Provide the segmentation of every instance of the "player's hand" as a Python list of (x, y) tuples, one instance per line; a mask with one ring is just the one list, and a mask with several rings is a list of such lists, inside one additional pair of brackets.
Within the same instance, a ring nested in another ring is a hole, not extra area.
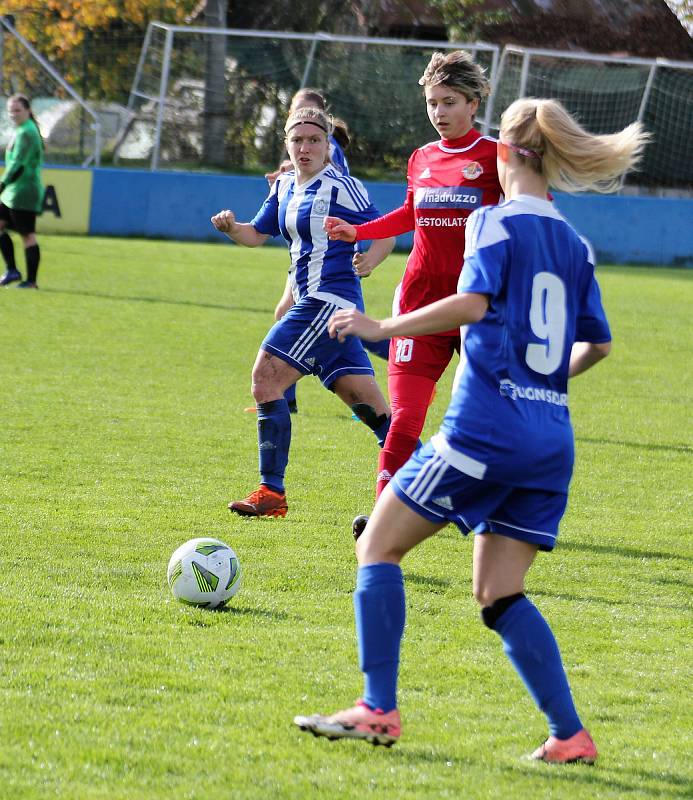
[(271, 189), (279, 175), (283, 174), (293, 168), (292, 162), (288, 160), (284, 160), (278, 169), (272, 172), (268, 172), (263, 176), (267, 179), (270, 189)]
[(371, 341), (378, 341), (388, 337), (382, 331), (380, 321), (372, 319), (355, 309), (343, 309), (338, 311), (331, 317), (328, 327), (330, 337), (338, 339), (342, 343), (349, 334)]
[(231, 234), (236, 225), (235, 213), (227, 209), (219, 212), (215, 215), (211, 217), (211, 222), (216, 229), (222, 233), (229, 235)]
[(324, 220), (323, 226), (330, 239), (351, 242), (356, 241), (356, 230), (354, 226), (336, 217), (327, 216)]
[(368, 255), (368, 251), (366, 252), (359, 252), (355, 253), (352, 259), (352, 263), (354, 272), (358, 277), (364, 278), (369, 276), (375, 268), (377, 266)]
[(284, 317), (287, 312), (292, 308), (294, 304), (293, 298), (290, 294), (288, 298), (283, 296), (275, 308), (274, 315), (275, 320), (278, 320)]

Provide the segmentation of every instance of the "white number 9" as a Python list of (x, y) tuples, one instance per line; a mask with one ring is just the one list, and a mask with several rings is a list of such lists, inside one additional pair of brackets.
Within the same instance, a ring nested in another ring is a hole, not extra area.
[(528, 344), (525, 357), (528, 365), (534, 371), (544, 375), (552, 374), (559, 366), (563, 358), (566, 316), (566, 295), (564, 283), (558, 276), (548, 272), (540, 272), (533, 278), (532, 295), (529, 319), (532, 332), (539, 338), (545, 340), (543, 344), (533, 343)]

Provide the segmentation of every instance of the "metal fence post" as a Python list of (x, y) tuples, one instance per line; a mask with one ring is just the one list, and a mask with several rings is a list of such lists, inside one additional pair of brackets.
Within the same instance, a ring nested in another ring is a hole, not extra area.
[(154, 170), (158, 168), (160, 155), (161, 135), (166, 94), (168, 86), (168, 80), (170, 68), (170, 62), (173, 43), (173, 32), (170, 28), (166, 28), (166, 33), (162, 71), (160, 82), (156, 123), (154, 144), (152, 154), (150, 169)]

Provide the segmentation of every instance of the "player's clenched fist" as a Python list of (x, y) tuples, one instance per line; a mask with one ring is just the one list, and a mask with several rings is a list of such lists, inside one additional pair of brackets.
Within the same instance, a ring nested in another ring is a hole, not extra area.
[(219, 212), (215, 215), (211, 217), (211, 221), (214, 227), (219, 231), (226, 234), (231, 234), (236, 224), (235, 214), (227, 209)]

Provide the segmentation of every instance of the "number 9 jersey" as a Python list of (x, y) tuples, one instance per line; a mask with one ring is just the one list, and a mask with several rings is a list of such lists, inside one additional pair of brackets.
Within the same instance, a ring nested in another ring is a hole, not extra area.
[(439, 434), (434, 437), (433, 444), (444, 459), (464, 472), (480, 478), (514, 486), (567, 492), (574, 460), (573, 433), (569, 415), (567, 389), (570, 357), (574, 341), (602, 343), (612, 340), (594, 273), (594, 258), (590, 247), (547, 200), (525, 194), (498, 206), (481, 208), (469, 216), (464, 264), (457, 291), (484, 294), (489, 298), (489, 310), (483, 319), (462, 329), (463, 353), (451, 401)]

